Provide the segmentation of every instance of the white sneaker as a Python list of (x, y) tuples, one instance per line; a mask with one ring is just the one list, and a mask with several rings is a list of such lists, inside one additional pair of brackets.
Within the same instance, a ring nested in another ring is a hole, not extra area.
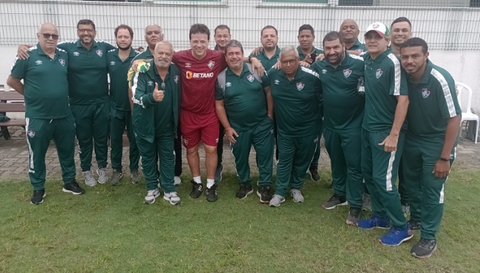
[(93, 176), (91, 172), (92, 171), (85, 171), (81, 173), (83, 174), (85, 181), (85, 185), (91, 187), (98, 185), (96, 180)]
[(169, 193), (165, 193), (163, 199), (169, 201), (170, 204), (172, 205), (176, 205), (180, 203), (181, 201), (180, 197), (178, 196), (177, 192), (173, 192)]
[(160, 192), (158, 188), (157, 189), (151, 190), (148, 191), (147, 194), (144, 199), (145, 199), (145, 203), (149, 204), (153, 204), (154, 203), (156, 198), (160, 196)]
[(269, 206), (274, 207), (279, 207), (281, 203), (283, 203), (285, 200), (286, 199), (282, 196), (275, 194), (272, 198), (269, 203)]
[(101, 168), (97, 170), (97, 173), (99, 177), (98, 178), (98, 183), (103, 184), (105, 184), (108, 180), (107, 171), (106, 173), (106, 168)]
[(182, 181), (180, 177), (179, 176), (175, 176), (174, 179), (174, 186), (178, 186), (182, 185)]
[(292, 189), (290, 192), (290, 193), (292, 197), (294, 202), (298, 203), (302, 203), (304, 202), (304, 198), (300, 190), (296, 189)]

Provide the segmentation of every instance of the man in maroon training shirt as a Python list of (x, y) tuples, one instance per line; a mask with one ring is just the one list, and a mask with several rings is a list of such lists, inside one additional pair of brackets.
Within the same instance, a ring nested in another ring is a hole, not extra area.
[[(215, 51), (208, 49), (210, 36), (210, 32), (207, 26), (203, 24), (195, 24), (191, 26), (189, 36), (191, 49), (180, 51), (175, 53), (172, 61), (181, 69), (182, 95), (181, 100), (180, 123), (184, 144), (187, 150), (187, 159), (193, 178), (192, 182), (193, 186), (190, 195), (193, 199), (200, 197), (203, 191), (200, 170), (200, 161), (198, 151), (200, 140), (204, 143), (206, 157), (207, 183), (207, 200), (212, 203), (218, 199), (217, 190), (217, 186), (214, 181), (214, 177), (217, 164), (217, 146), (219, 134), (219, 123), (215, 108), (215, 82), (219, 73), (227, 67), (223, 52)], [(252, 58), (255, 67), (263, 69), (259, 61)]]

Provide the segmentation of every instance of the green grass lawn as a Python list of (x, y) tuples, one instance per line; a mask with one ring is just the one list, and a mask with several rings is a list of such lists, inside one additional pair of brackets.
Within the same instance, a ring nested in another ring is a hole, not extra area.
[(378, 239), (385, 231), (381, 230), (363, 231), (345, 224), (347, 206), (330, 211), (322, 210), (321, 205), (331, 194), (329, 173), (323, 171), (321, 183), (307, 179), (304, 188), (305, 204), (294, 204), (289, 197), (278, 209), (259, 204), (257, 195), (250, 195), (246, 200), (237, 200), (234, 196), (237, 186), (234, 174), (226, 174), (219, 187), (219, 200), (214, 203), (207, 202), (204, 196), (196, 200), (189, 198), (190, 185), (187, 177), (183, 177), (185, 183), (178, 189), (183, 202), (178, 206), (172, 206), (161, 198), (152, 205), (142, 204), (145, 191), (144, 185), (132, 185), (125, 178), (119, 186), (99, 185), (94, 188), (87, 188), (87, 193), (81, 197), (61, 192), (61, 181), (46, 182), (47, 196), (43, 204), (36, 206), (29, 204), (32, 189), (28, 181), (0, 181), (0, 272), (480, 272), (480, 238), (475, 235), (480, 223), (480, 215), (478, 194), (480, 190), (480, 171), (456, 168), (447, 182), (445, 212), (438, 238), (439, 249), (430, 259), (420, 260), (411, 256), (409, 251), (419, 238), (419, 231), (415, 232), (414, 238), (398, 247), (389, 247), (379, 244)]

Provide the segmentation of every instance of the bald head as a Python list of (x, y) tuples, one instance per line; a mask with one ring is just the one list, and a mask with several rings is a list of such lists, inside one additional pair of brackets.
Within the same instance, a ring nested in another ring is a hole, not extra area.
[(54, 24), (50, 23), (43, 23), (39, 28), (37, 35), (38, 41), (39, 39), (39, 44), (43, 51), (48, 54), (54, 52), (59, 39), (58, 31), (57, 27)]
[(357, 24), (354, 20), (350, 19), (347, 19), (342, 22), (339, 33), (343, 36), (345, 43), (349, 44), (354, 43), (357, 41), (359, 33), (359, 28)]

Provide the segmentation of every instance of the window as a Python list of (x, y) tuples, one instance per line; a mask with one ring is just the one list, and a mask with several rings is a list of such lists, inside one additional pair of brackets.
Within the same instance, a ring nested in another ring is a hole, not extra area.
[(328, 3), (328, 0), (263, 0), (263, 2), (277, 2), (294, 3)]
[(373, 0), (339, 0), (338, 5), (341, 6), (372, 6), (373, 4)]

